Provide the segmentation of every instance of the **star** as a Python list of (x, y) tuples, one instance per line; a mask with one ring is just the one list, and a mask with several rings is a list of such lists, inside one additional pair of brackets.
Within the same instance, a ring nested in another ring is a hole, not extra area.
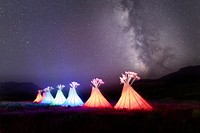
[(84, 86), (93, 78), (98, 76), (105, 80), (119, 84), (118, 77), (124, 70), (137, 71), (142, 78), (158, 78), (168, 73), (173, 72), (183, 67), (200, 64), (199, 56), (200, 44), (200, 27), (199, 23), (200, 13), (200, 2), (197, 0), (190, 1), (186, 0), (178, 1), (169, 1), (151, 0), (147, 1), (137, 0), (109, 0), (93, 1), (89, 0), (81, 1), (77, 0), (43, 1), (44, 0), (32, 1), (23, 0), (17, 1), (1, 1), (0, 10), (0, 58), (0, 82), (9, 81), (28, 81), (33, 82), (41, 86), (45, 86), (62, 82), (69, 82), (72, 80), (80, 80), (80, 84)]

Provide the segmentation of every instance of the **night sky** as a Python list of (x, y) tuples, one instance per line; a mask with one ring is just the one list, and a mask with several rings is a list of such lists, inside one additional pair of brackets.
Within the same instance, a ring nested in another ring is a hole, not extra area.
[(0, 0), (0, 82), (14, 81), (15, 82), (32, 82), (42, 87), (46, 87), (47, 85), (54, 86), (60, 84), (69, 84), (69, 82), (75, 81), (80, 83), (80, 88), (90, 84), (91, 80), (96, 77), (101, 78), (109, 85), (120, 83), (119, 76), (126, 70), (137, 72), (141, 79), (150, 78), (158, 78), (172, 72), (184, 67), (196, 65), (200, 65), (200, 0)]

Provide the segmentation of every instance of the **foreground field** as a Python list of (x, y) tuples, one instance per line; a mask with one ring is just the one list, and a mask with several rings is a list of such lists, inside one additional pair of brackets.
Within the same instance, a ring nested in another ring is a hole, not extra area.
[(78, 107), (68, 107), (50, 106), (44, 105), (34, 104), (30, 102), (0, 102), (0, 133), (14, 132), (21, 133), (19, 132), (28, 133), (42, 132), (55, 133), (67, 133), (71, 132), (75, 133), (77, 132), (86, 133), (119, 132), (158, 132), (166, 133), (171, 132), (189, 132), (196, 133), (200, 132), (200, 102), (152, 102), (152, 106), (156, 109), (150, 112), (144, 111), (119, 111), (112, 109), (97, 109)]

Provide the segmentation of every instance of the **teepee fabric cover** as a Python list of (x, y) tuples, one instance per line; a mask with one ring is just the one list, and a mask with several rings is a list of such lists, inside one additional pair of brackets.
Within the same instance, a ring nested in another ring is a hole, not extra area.
[(70, 84), (71, 87), (70, 88), (66, 102), (65, 101), (64, 106), (72, 106), (70, 107), (78, 106), (82, 106), (84, 104), (80, 97), (79, 96), (76, 91), (77, 86), (81, 85), (76, 82), (73, 82), (71, 83)]
[(91, 82), (93, 86), (92, 89), (91, 94), (88, 100), (84, 103), (83, 107), (98, 108), (112, 108), (111, 104), (107, 101), (105, 97), (103, 96), (98, 87), (102, 84), (103, 84), (105, 83), (101, 80), (103, 79), (101, 79), (95, 78), (97, 79), (93, 79)]
[(58, 89), (55, 97), (54, 104), (57, 105), (63, 105), (66, 100), (66, 99), (62, 91), (62, 90), (65, 86), (66, 85), (61, 85), (61, 84), (57, 86)]
[(123, 73), (122, 76), (121, 78), (120, 76), (120, 82), (124, 84), (123, 87), (120, 99), (118, 101), (114, 107), (116, 109), (134, 110), (146, 110), (148, 111), (153, 110), (153, 107), (143, 98), (133, 89), (129, 83), (130, 81), (132, 85), (132, 83), (136, 80), (138, 80), (140, 79), (137, 75), (137, 73), (131, 72), (125, 72), (125, 76)]
[(47, 104), (51, 104), (54, 103), (54, 98), (51, 93), (50, 91), (55, 88), (49, 86), (42, 91), (44, 91), (43, 95), (43, 99), (42, 99), (41, 103)]
[(32, 102), (36, 103), (40, 103), (42, 100), (42, 93), (41, 95), (42, 91), (43, 90), (38, 90), (38, 93), (36, 99)]

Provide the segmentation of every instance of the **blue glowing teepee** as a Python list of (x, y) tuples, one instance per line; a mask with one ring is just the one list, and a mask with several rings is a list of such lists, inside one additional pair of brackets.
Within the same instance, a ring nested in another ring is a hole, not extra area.
[(76, 91), (77, 86), (81, 85), (76, 82), (72, 82), (70, 85), (71, 87), (70, 88), (66, 102), (65, 101), (64, 106), (73, 106), (71, 107), (78, 106), (82, 106), (84, 104), (80, 97), (79, 96)]
[(54, 105), (63, 105), (64, 103), (65, 101), (66, 103), (66, 99), (62, 91), (62, 90), (65, 86), (66, 85), (61, 85), (61, 84), (56, 87), (58, 88), (55, 98)]
[(41, 103), (44, 104), (50, 104), (54, 103), (54, 98), (51, 93), (50, 91), (54, 89), (55, 88), (49, 86), (43, 90), (43, 94), (42, 98), (43, 96)]

